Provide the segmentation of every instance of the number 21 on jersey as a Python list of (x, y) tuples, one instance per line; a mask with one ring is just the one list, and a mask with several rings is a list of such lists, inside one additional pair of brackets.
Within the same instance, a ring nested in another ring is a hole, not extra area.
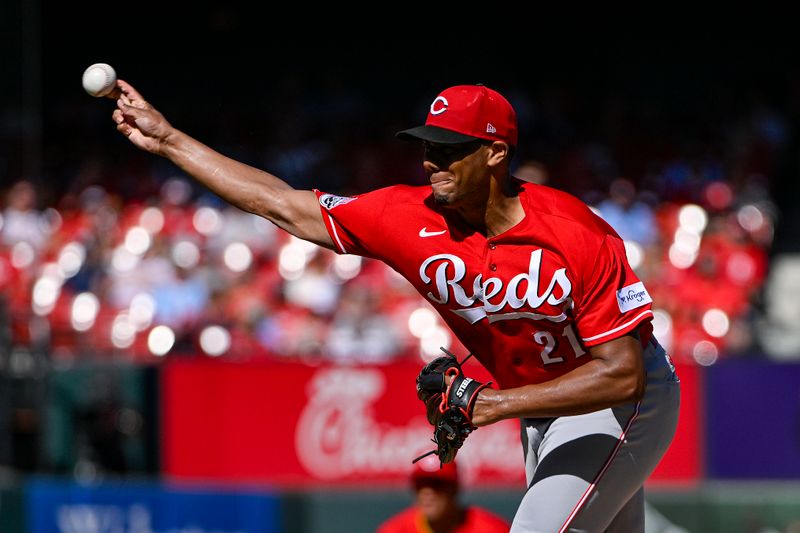
[[(550, 356), (557, 347), (558, 342), (551, 332), (547, 331), (538, 331), (533, 334), (535, 342), (542, 346), (541, 357), (544, 365), (546, 365), (563, 362), (565, 358), (558, 356)], [(571, 323), (563, 331), (561, 336), (567, 339), (576, 358), (580, 357), (586, 353), (579, 342)]]

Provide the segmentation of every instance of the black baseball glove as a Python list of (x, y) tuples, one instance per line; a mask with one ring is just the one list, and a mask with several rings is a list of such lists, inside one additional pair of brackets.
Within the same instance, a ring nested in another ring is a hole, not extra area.
[[(433, 441), (437, 448), (417, 458), (415, 462), (430, 454), (436, 454), (442, 464), (453, 461), (457, 453), (470, 433), (477, 429), (472, 423), (472, 411), (479, 391), (489, 386), (492, 382), (482, 383), (464, 375), (461, 365), (453, 354), (442, 348), (446, 355), (435, 359), (422, 368), (416, 380), (418, 398), (425, 403), (427, 419), (434, 427)], [(447, 377), (453, 378), (447, 386)]]

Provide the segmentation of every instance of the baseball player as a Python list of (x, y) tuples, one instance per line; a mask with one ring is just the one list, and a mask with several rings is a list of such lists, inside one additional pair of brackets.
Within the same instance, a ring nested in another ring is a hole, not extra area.
[(376, 533), (508, 533), (509, 525), (504, 518), (478, 505), (466, 505), (460, 501), (460, 486), (459, 473), (455, 461), (441, 465), (437, 457), (429, 456), (415, 464), (410, 478), (414, 496), (414, 505), (405, 509), (391, 517), (379, 526)]
[(483, 85), (450, 86), (433, 99), (424, 125), (398, 133), (399, 138), (419, 142), (424, 149), (423, 166), (431, 186), (395, 185), (351, 197), (294, 189), (274, 175), (228, 158), (175, 128), (126, 81), (118, 80), (119, 95), (113, 117), (119, 131), (140, 148), (165, 157), (234, 206), (262, 216), (293, 235), (344, 254), (356, 254), (382, 260), (404, 276), (435, 307), (460, 341), (491, 372), (496, 384), (478, 391), (471, 422), (479, 427), (510, 418), (520, 419), (528, 488), (513, 521), (511, 532), (601, 531), (644, 532), (643, 484), (668, 448), (677, 426), (680, 384), (669, 359), (652, 334), (651, 296), (628, 264), (622, 240), (613, 229), (575, 197), (549, 187), (519, 180), (510, 174), (510, 164), (517, 142), (516, 112), (501, 94)]

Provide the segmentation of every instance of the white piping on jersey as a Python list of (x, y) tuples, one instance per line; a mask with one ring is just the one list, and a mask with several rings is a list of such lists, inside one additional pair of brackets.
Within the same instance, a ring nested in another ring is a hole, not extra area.
[(536, 320), (545, 320), (553, 322), (561, 322), (567, 319), (565, 312), (558, 315), (550, 315), (527, 312), (513, 312), (488, 315), (486, 311), (483, 307), (474, 307), (476, 308), (458, 309), (460, 310), (451, 309), (451, 312), (473, 324), (488, 316), (489, 323), (505, 320), (529, 319)]
[(594, 490), (620, 450), (621, 446), (625, 443), (626, 437), (631, 427), (639, 414), (641, 405), (641, 401), (636, 404), (634, 412), (625, 427), (617, 441), (616, 445), (614, 449), (597, 476), (586, 490), (570, 514), (565, 522), (559, 530), (559, 533), (563, 533), (573, 520), (590, 495)]
[(342, 253), (348, 253), (342, 243), (338, 235), (335, 224), (329, 213), (328, 216), (333, 235), (338, 246)]
[(585, 342), (588, 342), (616, 332), (621, 330), (629, 326), (634, 323), (642, 317), (648, 314), (652, 314), (652, 311), (646, 310), (641, 313), (629, 321), (622, 325), (618, 327), (597, 335), (590, 337), (581, 339)]

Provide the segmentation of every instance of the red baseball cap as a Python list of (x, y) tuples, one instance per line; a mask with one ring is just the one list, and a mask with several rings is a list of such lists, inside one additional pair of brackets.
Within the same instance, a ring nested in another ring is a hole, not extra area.
[(443, 482), (455, 485), (458, 485), (458, 470), (455, 462), (440, 464), (439, 457), (432, 455), (422, 459), (414, 464), (414, 469), (411, 475), (411, 483), (415, 484), (429, 480)]
[(518, 138), (516, 114), (510, 103), (499, 93), (483, 85), (459, 85), (445, 89), (435, 98), (431, 104), (425, 125), (397, 132), (397, 137), (403, 140), (420, 140), (444, 144), (450, 144), (470, 142), (477, 139), (498, 140), (516, 147)]

